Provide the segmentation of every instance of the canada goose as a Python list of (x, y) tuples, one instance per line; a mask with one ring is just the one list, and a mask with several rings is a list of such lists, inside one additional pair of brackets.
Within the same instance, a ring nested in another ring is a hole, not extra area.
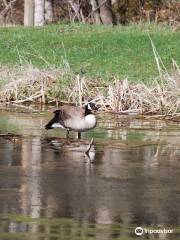
[(96, 118), (94, 114), (93, 115), (92, 110), (97, 110), (97, 108), (93, 102), (88, 102), (84, 107), (84, 108), (73, 106), (66, 105), (62, 106), (59, 110), (54, 111), (54, 118), (50, 120), (50, 121), (45, 127), (46, 129), (59, 128), (63, 128), (67, 130), (67, 138), (69, 135), (69, 131), (74, 131), (78, 132), (78, 138), (82, 137), (81, 136), (81, 132), (83, 132), (91, 129), (95, 127), (96, 125)]

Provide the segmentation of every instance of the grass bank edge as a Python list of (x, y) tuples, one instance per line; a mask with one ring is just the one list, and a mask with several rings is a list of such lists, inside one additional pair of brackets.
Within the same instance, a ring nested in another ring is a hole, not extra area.
[(135, 83), (145, 83), (152, 82), (154, 78), (159, 74), (154, 59), (151, 46), (148, 35), (151, 36), (155, 44), (162, 59), (168, 70), (171, 70), (171, 59), (174, 58), (180, 65), (180, 51), (178, 41), (180, 38), (180, 32), (175, 32), (168, 26), (164, 26), (152, 24), (135, 24), (128, 26), (99, 26), (79, 24), (67, 25), (58, 25), (47, 26), (42, 28), (27, 28), (23, 27), (5, 28), (0, 28), (0, 64), (12, 66), (17, 65), (32, 64), (36, 67), (43, 69), (48, 67), (49, 65), (53, 65), (57, 68), (68, 65), (73, 72), (79, 73), (83, 71), (85, 77), (93, 79), (98, 78), (107, 82), (114, 76), (121, 79), (127, 78)]

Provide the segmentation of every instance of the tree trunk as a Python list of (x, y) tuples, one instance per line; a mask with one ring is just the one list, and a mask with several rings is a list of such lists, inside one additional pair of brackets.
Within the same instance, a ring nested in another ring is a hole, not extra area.
[(34, 11), (35, 11), (34, 14), (34, 25), (37, 26), (43, 26), (45, 23), (45, 0), (35, 0)]
[(34, 0), (24, 0), (24, 25), (27, 26), (33, 26), (34, 24)]
[(45, 0), (45, 22), (47, 23), (51, 23), (53, 20), (53, 13), (52, 0)]
[(100, 8), (100, 15), (102, 23), (106, 25), (110, 24), (111, 26), (113, 23), (113, 15), (111, 7), (111, 0), (97, 0)]
[(90, 0), (90, 1), (92, 8), (92, 15), (94, 19), (94, 23), (97, 24), (101, 24), (102, 22), (101, 21), (100, 14), (100, 10), (98, 9), (98, 5), (96, 1), (97, 0)]

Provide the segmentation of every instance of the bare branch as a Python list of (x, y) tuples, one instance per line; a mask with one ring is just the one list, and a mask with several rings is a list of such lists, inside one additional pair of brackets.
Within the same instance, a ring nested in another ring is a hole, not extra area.
[[(12, 5), (18, 0), (13, 0), (11, 1), (6, 5), (5, 9), (3, 9), (0, 13), (0, 17), (3, 17), (9, 10), (10, 8), (11, 10)], [(5, 2), (6, 2), (6, 1), (5, 0)]]
[(8, 5), (6, 0), (3, 0), (3, 3), (5, 7)]
[(68, 0), (69, 5), (70, 5), (73, 10), (75, 14), (74, 18), (76, 18), (77, 17), (80, 23), (81, 21), (80, 8), (80, 4), (75, 3), (73, 0)]
[(91, 13), (90, 12), (88, 16), (87, 19), (92, 16), (92, 13), (93, 14), (104, 5), (107, 1), (108, 0), (104, 0), (99, 6), (92, 11), (91, 12)]
[(100, 14), (98, 10), (97, 12), (98, 8), (98, 6), (96, 0), (90, 0), (90, 1), (92, 8), (92, 12), (89, 14), (88, 19), (93, 13), (94, 19), (96, 24), (101, 24), (102, 23), (100, 18)]

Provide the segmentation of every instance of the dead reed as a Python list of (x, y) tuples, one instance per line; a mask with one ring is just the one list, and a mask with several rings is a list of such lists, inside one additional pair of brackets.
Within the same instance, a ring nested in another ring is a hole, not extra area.
[(22, 66), (11, 69), (4, 67), (0, 67), (0, 74), (1, 78), (0, 80), (1, 84), (0, 95), (0, 101), (4, 103), (21, 103), (39, 101), (46, 104), (46, 95), (49, 89), (54, 86), (57, 81), (58, 77), (61, 77), (61, 71), (54, 69), (46, 70), (42, 70), (35, 68), (31, 65), (25, 65), (27, 66)]
[(2, 67), (0, 69), (0, 73), (6, 83), (0, 87), (0, 101), (4, 103), (20, 103), (31, 102), (52, 103), (75, 103), (82, 106), (83, 104), (83, 100), (88, 96), (94, 98), (102, 111), (111, 111), (116, 113), (129, 114), (155, 114), (169, 116), (175, 116), (180, 114), (180, 71), (175, 61), (173, 61), (174, 69), (173, 74), (170, 74), (160, 68), (160, 75), (161, 77), (159, 81), (155, 80), (151, 87), (144, 84), (132, 84), (126, 79), (122, 80), (115, 78), (107, 85), (100, 85), (98, 80), (95, 81), (62, 69), (39, 70), (31, 65), (17, 68), (13, 70)]

